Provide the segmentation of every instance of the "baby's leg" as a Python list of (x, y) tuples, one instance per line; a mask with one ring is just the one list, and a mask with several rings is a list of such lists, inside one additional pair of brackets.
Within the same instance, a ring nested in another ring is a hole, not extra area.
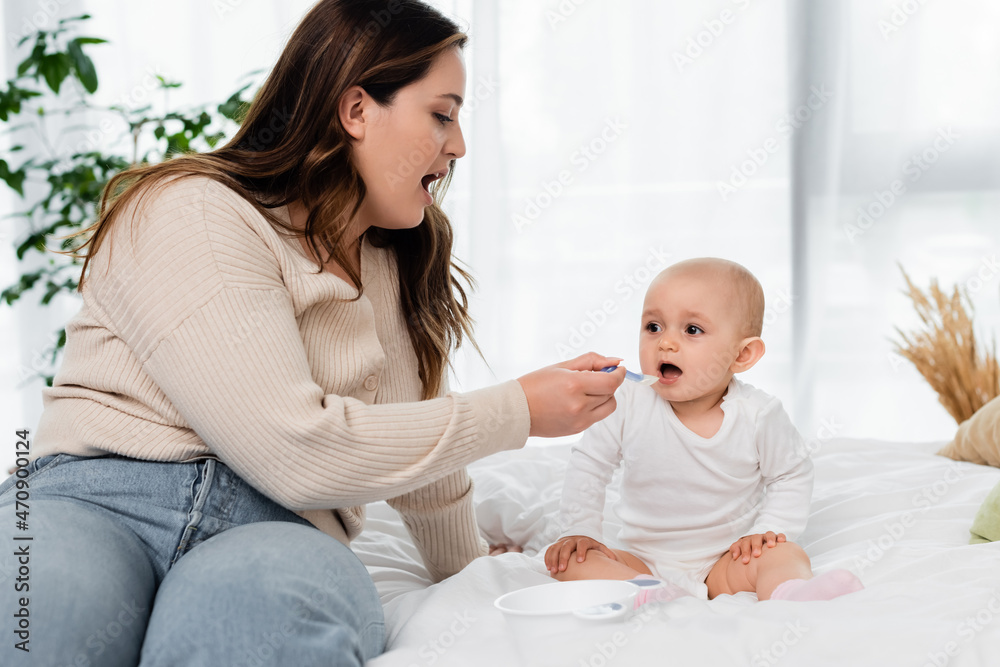
[(615, 549), (618, 560), (613, 560), (598, 550), (593, 549), (586, 552), (586, 559), (579, 563), (575, 552), (570, 556), (566, 569), (553, 575), (558, 581), (566, 581), (596, 579), (606, 579), (625, 580), (632, 579), (642, 574), (651, 575), (650, 569), (638, 558), (629, 552)]
[(764, 547), (760, 556), (751, 558), (749, 563), (744, 564), (741, 559), (733, 559), (730, 552), (724, 553), (710, 572), (706, 580), (710, 599), (722, 594), (732, 594), (743, 591), (756, 592), (759, 600), (767, 600), (778, 585), (790, 579), (808, 579), (812, 577), (811, 565), (808, 557), (802, 548), (792, 542), (780, 542), (772, 547)]

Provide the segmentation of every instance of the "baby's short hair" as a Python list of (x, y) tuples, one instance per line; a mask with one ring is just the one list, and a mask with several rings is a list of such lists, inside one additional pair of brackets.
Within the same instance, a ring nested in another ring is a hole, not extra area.
[(732, 290), (732, 296), (738, 307), (738, 316), (743, 324), (743, 335), (749, 337), (759, 337), (762, 332), (765, 306), (763, 289), (756, 277), (745, 267), (733, 261), (711, 257), (687, 259), (674, 264), (663, 271), (661, 275), (678, 271), (701, 271), (725, 280)]

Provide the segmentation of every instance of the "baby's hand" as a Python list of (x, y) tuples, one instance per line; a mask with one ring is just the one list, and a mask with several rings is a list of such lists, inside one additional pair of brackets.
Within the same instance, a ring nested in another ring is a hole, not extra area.
[(547, 549), (545, 557), (545, 563), (548, 570), (554, 574), (560, 571), (565, 571), (571, 555), (576, 552), (578, 562), (584, 562), (587, 551), (593, 549), (598, 550), (613, 560), (618, 560), (614, 552), (603, 544), (591, 538), (583, 536), (569, 536), (560, 539)]
[(786, 541), (786, 536), (782, 533), (776, 534), (769, 530), (766, 534), (755, 534), (742, 537), (731, 545), (730, 552), (734, 560), (738, 558), (742, 555), (742, 561), (744, 564), (749, 563), (751, 557), (759, 557), (762, 552), (762, 547), (765, 542), (768, 547), (774, 547), (777, 543)]

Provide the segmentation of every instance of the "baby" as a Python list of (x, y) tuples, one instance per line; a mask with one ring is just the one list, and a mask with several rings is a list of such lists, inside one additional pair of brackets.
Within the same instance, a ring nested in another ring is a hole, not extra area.
[[(741, 265), (721, 259), (701, 258), (673, 264), (654, 278), (645, 296), (640, 337), (641, 371), (658, 379), (651, 387), (625, 382), (615, 395), (619, 406), (613, 415), (591, 427), (573, 450), (559, 510), (563, 536), (546, 551), (545, 564), (556, 579), (630, 579), (650, 575), (674, 582), (701, 597), (750, 591), (760, 599), (811, 600), (828, 599), (863, 588), (856, 576), (842, 569), (814, 577), (807, 553), (792, 541), (805, 527), (811, 500), (812, 466), (801, 438), (777, 399), (733, 377), (752, 368), (762, 356), (763, 290), (754, 276)], [(615, 508), (623, 526), (619, 538), (626, 550), (611, 549), (603, 544), (602, 527), (605, 489), (618, 465), (624, 465), (620, 501)]]

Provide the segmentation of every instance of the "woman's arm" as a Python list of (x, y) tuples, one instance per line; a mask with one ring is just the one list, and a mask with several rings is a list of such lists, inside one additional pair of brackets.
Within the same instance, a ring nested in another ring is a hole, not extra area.
[(401, 514), (403, 520), (433, 581), (440, 581), (459, 572), (474, 559), (487, 554), (487, 546), (481, 537), (473, 506), (473, 485), (467, 471), (463, 469), (433, 483), (404, 495), (391, 499), (387, 502)]
[[(432, 400), (373, 405), (359, 399), (324, 392), (313, 376), (279, 257), (284, 243), (254, 207), (219, 183), (201, 177), (182, 179), (148, 195), (138, 215), (133, 204), (113, 227), (106, 247), (92, 259), (84, 296), (93, 313), (135, 356), (136, 368), (113, 371), (134, 373), (145, 394), (159, 393), (157, 409), (196, 434), (212, 452), (267, 496), (294, 510), (347, 507), (408, 493), (442, 478), (491, 453), (522, 446), (535, 425), (573, 433), (613, 409), (611, 394), (622, 379), (617, 373), (573, 373), (568, 367), (600, 367), (603, 358), (593, 355), (530, 374), (524, 388), (517, 380), (467, 393), (454, 393)], [(363, 363), (362, 351), (342, 363)], [(332, 321), (329, 326), (356, 326)]]
[(455, 393), (431, 401), (370, 405), (352, 397), (325, 393), (314, 379), (303, 344), (296, 313), (265, 221), (251, 205), (223, 186), (201, 177), (175, 182), (148, 197), (141, 215), (116, 222), (110, 246), (93, 258), (85, 295), (98, 316), (133, 351), (147, 382), (153, 382), (179, 416), (218, 457), (265, 494), (293, 510), (347, 507), (403, 494), (440, 479), (489, 453), (523, 446), (531, 423), (525, 394), (516, 380), (470, 393)]

